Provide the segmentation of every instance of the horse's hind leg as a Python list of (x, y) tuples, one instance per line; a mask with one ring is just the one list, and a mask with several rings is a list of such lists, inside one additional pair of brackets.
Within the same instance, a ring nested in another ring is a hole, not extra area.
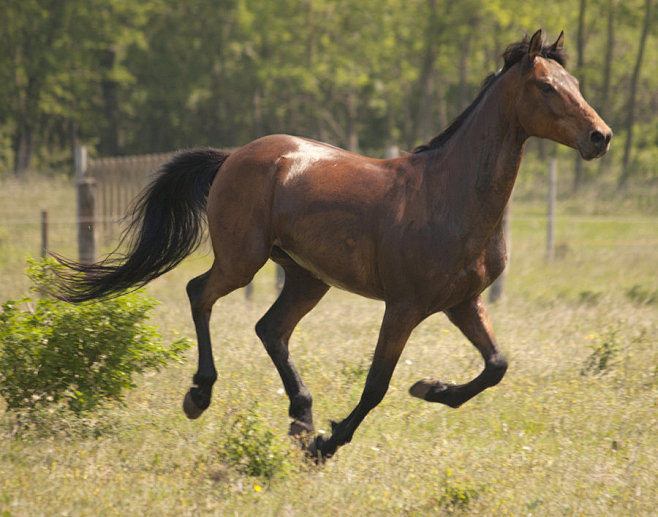
[(210, 404), (212, 387), (217, 377), (212, 351), (209, 324), (212, 308), (217, 299), (247, 284), (265, 261), (265, 258), (247, 269), (245, 261), (241, 262), (241, 274), (236, 271), (224, 271), (217, 260), (209, 271), (191, 280), (186, 287), (191, 306), (193, 319), (197, 336), (198, 348), (198, 369), (193, 378), (194, 387), (189, 390), (184, 398), (183, 409), (188, 418), (193, 419), (198, 418)]
[(507, 362), (496, 343), (492, 328), (482, 302), (479, 296), (477, 299), (465, 302), (445, 311), (449, 318), (478, 349), (483, 357), (485, 364), (484, 370), (474, 379), (464, 385), (454, 385), (446, 384), (434, 379), (424, 379), (414, 384), (410, 390), (410, 395), (432, 402), (442, 403), (454, 408), (458, 407), (485, 389), (495, 385), (503, 378), (507, 368)]
[(289, 415), (293, 420), (290, 426), (290, 435), (296, 436), (313, 432), (312, 403), (311, 395), (300, 376), (289, 353), (288, 343), (295, 326), (308, 312), (314, 308), (330, 287), (292, 262), (285, 265), (285, 281), (281, 292), (277, 300), (257, 324), (256, 331), (280, 374), (285, 390), (290, 401)]

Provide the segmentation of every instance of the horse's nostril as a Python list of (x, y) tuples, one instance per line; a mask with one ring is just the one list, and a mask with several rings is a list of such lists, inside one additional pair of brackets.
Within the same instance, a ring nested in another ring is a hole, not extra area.
[(590, 136), (590, 140), (595, 146), (600, 147), (606, 144), (606, 137), (599, 131), (593, 131)]

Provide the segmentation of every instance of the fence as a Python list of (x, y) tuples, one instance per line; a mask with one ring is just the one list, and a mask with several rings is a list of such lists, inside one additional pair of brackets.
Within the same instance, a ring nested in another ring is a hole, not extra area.
[[(134, 156), (88, 159), (86, 147), (77, 147), (75, 157), (77, 196), (78, 241), (79, 257), (80, 262), (92, 263), (98, 259), (99, 241), (110, 242), (121, 234), (120, 224), (129, 210), (133, 201), (147, 183), (150, 176), (158, 170), (162, 164), (171, 159), (175, 152)], [(283, 281), (282, 269), (277, 268), (276, 284), (280, 288)], [(251, 283), (246, 289), (247, 298), (251, 297), (252, 289)], [(42, 230), (47, 240), (47, 226)]]
[(78, 192), (78, 214), (79, 224), (78, 233), (79, 253), (80, 261), (91, 262), (96, 259), (99, 240), (106, 242), (114, 240), (120, 233), (120, 224), (134, 199), (147, 183), (149, 178), (162, 164), (170, 159), (174, 153), (166, 153), (93, 159), (87, 158), (87, 151), (85, 147), (76, 148), (75, 164), (76, 180)]

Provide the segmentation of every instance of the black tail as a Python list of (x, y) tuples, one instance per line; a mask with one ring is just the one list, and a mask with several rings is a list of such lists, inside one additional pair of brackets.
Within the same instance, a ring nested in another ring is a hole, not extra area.
[(118, 295), (128, 290), (136, 289), (172, 269), (197, 248), (202, 241), (207, 197), (210, 186), (219, 169), (229, 154), (215, 149), (201, 149), (180, 152), (171, 161), (164, 165), (156, 178), (143, 192), (133, 207), (131, 222), (122, 237), (121, 244), (127, 243), (127, 253), (119, 252), (119, 247), (102, 261), (94, 264), (84, 264), (56, 257), (68, 269), (59, 272), (59, 282), (54, 293), (57, 298), (72, 302), (79, 302), (107, 296)]

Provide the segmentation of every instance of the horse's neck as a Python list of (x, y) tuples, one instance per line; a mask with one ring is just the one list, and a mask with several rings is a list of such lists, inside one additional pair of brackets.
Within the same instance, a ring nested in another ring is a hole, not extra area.
[(437, 154), (434, 173), (441, 179), (437, 187), (442, 191), (440, 196), (451, 212), (463, 215), (463, 222), (469, 230), (476, 224), (484, 231), (499, 223), (515, 182), (526, 137), (513, 112), (513, 100), (508, 95), (503, 76), (487, 93), (475, 110), (454, 135)]

